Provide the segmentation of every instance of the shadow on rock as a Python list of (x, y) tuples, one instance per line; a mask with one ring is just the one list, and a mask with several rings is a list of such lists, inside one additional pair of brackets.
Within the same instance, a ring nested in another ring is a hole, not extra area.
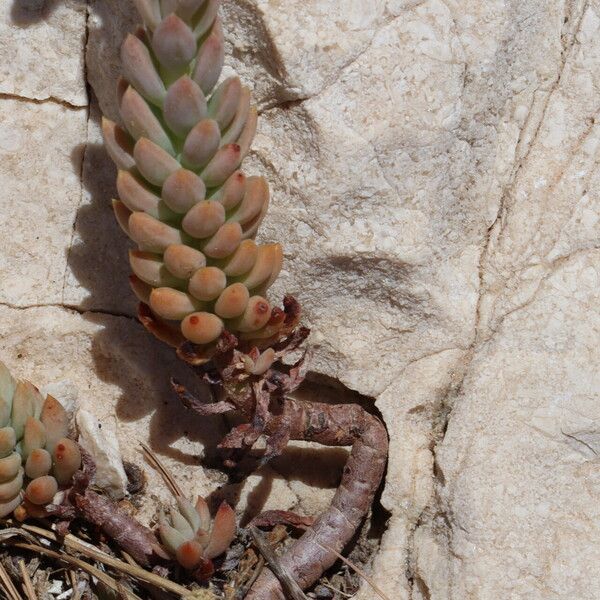
[(200, 443), (209, 451), (215, 447), (225, 430), (221, 418), (194, 419), (176, 398), (170, 386), (170, 377), (175, 377), (200, 396), (208, 393), (188, 366), (177, 359), (173, 351), (146, 332), (135, 316), (137, 304), (128, 284), (129, 271), (127, 254), (130, 244), (114, 219), (110, 201), (115, 194), (114, 184), (116, 172), (100, 143), (74, 148), (72, 154), (73, 168), (82, 174), (82, 179), (87, 198), (80, 206), (76, 216), (74, 241), (68, 253), (68, 264), (72, 280), (65, 293), (65, 302), (85, 309), (84, 317), (102, 327), (92, 340), (92, 352), (97, 375), (104, 381), (118, 386), (122, 391), (115, 408), (116, 415), (122, 422), (133, 422), (149, 417), (148, 443), (154, 451), (186, 464), (197, 465), (200, 457), (177, 448), (173, 445), (183, 438)]
[[(61, 2), (63, 0), (13, 0), (10, 13), (11, 22), (22, 27), (27, 27), (48, 19)], [(85, 0), (79, 0), (80, 4), (86, 5)]]

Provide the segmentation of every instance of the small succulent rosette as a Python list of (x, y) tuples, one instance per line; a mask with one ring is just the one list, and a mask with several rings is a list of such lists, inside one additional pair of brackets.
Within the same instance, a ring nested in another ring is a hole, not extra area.
[(44, 507), (51, 503), (59, 503), (61, 489), (69, 485), (74, 474), (81, 467), (81, 455), (78, 444), (68, 437), (69, 421), (66, 411), (56, 399), (49, 395), (44, 399), (37, 388), (28, 381), (16, 381), (4, 364), (0, 362), (0, 517), (5, 517), (14, 511), (17, 518), (22, 520), (30, 516), (37, 517), (46, 515)]
[(199, 496), (195, 505), (185, 498), (179, 497), (177, 501), (178, 509), (172, 508), (168, 517), (162, 512), (159, 519), (159, 531), (161, 540), (166, 549), (177, 561), (182, 567), (193, 573), (194, 577), (200, 580), (206, 580), (214, 571), (212, 560), (225, 552), (230, 546), (236, 535), (236, 522), (234, 510), (225, 502), (221, 504), (214, 518), (211, 519), (209, 508), (205, 500)]

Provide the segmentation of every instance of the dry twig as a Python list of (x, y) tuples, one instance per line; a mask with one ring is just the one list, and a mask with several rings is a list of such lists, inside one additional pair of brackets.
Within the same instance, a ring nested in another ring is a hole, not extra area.
[[(78, 552), (103, 564), (111, 567), (126, 575), (131, 576), (141, 581), (155, 586), (183, 597), (191, 593), (187, 588), (140, 567), (134, 564), (129, 564), (111, 556), (99, 550), (93, 546), (81, 540), (72, 534), (67, 534), (63, 539), (65, 547)], [(23, 525), (25, 529), (53, 541), (58, 541), (57, 535), (50, 531), (35, 526), (27, 525)]]
[[(77, 567), (95, 577), (115, 592), (120, 593), (120, 588), (117, 582), (111, 577), (97, 568), (82, 560), (67, 554), (57, 552), (39, 545), (23, 543), (14, 543), (15, 547), (45, 555), (56, 560), (64, 562), (72, 566)], [(130, 600), (142, 600), (132, 592), (126, 591), (126, 597)]]
[(261, 554), (265, 559), (274, 575), (276, 576), (285, 592), (291, 600), (308, 600), (306, 596), (290, 574), (280, 563), (271, 547), (262, 534), (257, 528), (251, 526), (250, 531), (253, 538), (254, 542)]
[(69, 570), (69, 578), (72, 586), (73, 594), (71, 600), (80, 600), (82, 594), (79, 585), (79, 581), (77, 578), (76, 572), (72, 570)]
[(20, 594), (14, 585), (3, 564), (0, 561), (0, 581), (5, 592), (10, 600), (24, 600)]

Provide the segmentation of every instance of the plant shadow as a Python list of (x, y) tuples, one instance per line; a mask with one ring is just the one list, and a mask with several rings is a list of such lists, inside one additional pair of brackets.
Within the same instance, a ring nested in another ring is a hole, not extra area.
[(198, 465), (197, 452), (187, 453), (174, 445), (182, 438), (209, 448), (214, 448), (224, 430), (221, 418), (190, 419), (187, 411), (175, 397), (169, 382), (171, 376), (181, 381), (194, 393), (202, 397), (209, 392), (186, 365), (177, 360), (173, 351), (147, 333), (136, 318), (136, 303), (128, 284), (129, 272), (127, 254), (130, 245), (115, 221), (110, 202), (114, 194), (115, 171), (102, 146), (95, 143), (73, 149), (72, 157), (74, 168), (80, 168), (87, 199), (80, 206), (76, 215), (74, 240), (68, 252), (67, 263), (74, 280), (66, 293), (66, 301), (78, 305), (85, 318), (101, 326), (93, 338), (91, 351), (97, 375), (104, 381), (119, 387), (122, 391), (115, 407), (115, 414), (120, 421), (129, 423), (149, 418), (148, 444), (153, 451), (188, 465)]

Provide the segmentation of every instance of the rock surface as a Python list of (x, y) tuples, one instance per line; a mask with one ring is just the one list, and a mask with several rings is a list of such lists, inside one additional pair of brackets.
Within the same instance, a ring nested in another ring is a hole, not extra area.
[[(600, 2), (596, 0), (457, 0), (346, 0), (295, 1), (229, 0), (223, 10), (229, 62), (253, 88), (263, 117), (247, 171), (268, 175), (274, 196), (262, 238), (285, 241), (286, 265), (273, 294), (293, 293), (303, 302), (311, 334), (313, 378), (340, 383), (374, 400), (390, 432), (390, 462), (381, 502), (391, 515), (370, 571), (377, 585), (395, 600), (506, 599), (517, 600), (594, 599), (600, 597), (600, 520), (598, 515), (600, 431), (598, 364), (600, 237), (600, 181), (597, 175), (600, 97)], [(135, 19), (129, 4), (116, 0), (89, 0), (87, 26), (84, 0), (6, 0), (0, 12), (0, 58), (4, 70), (0, 92), (0, 179), (4, 211), (0, 301), (1, 357), (13, 370), (39, 384), (68, 379), (78, 386), (80, 404), (102, 422), (117, 418), (117, 432), (125, 458), (141, 462), (134, 440), (146, 440), (189, 492), (207, 494), (220, 483), (216, 474), (199, 466), (197, 456), (219, 439), (220, 421), (191, 424), (168, 390), (168, 376), (191, 379), (169, 350), (149, 338), (133, 318), (134, 305), (126, 283), (125, 242), (109, 211), (115, 173), (98, 143), (98, 105), (86, 92), (82, 56), (85, 48), (88, 78), (101, 108), (113, 116), (118, 44)], [(319, 511), (327, 502), (336, 481), (309, 479), (293, 469), (295, 457), (312, 461), (312, 449), (298, 449), (287, 464), (275, 464), (239, 490), (224, 490), (243, 499), (239, 509), (248, 516), (263, 507)], [(147, 469), (155, 499), (169, 499), (157, 476)], [(336, 472), (343, 457), (329, 453), (326, 470)], [(366, 586), (357, 596), (372, 600), (373, 592)]]
[(120, 500), (126, 496), (128, 479), (124, 467), (120, 445), (115, 433), (114, 423), (100, 423), (93, 414), (86, 410), (79, 409), (76, 416), (77, 430), (79, 435), (78, 442), (82, 448), (88, 452), (94, 459), (96, 469), (94, 479), (92, 483), (108, 493), (113, 499)]

